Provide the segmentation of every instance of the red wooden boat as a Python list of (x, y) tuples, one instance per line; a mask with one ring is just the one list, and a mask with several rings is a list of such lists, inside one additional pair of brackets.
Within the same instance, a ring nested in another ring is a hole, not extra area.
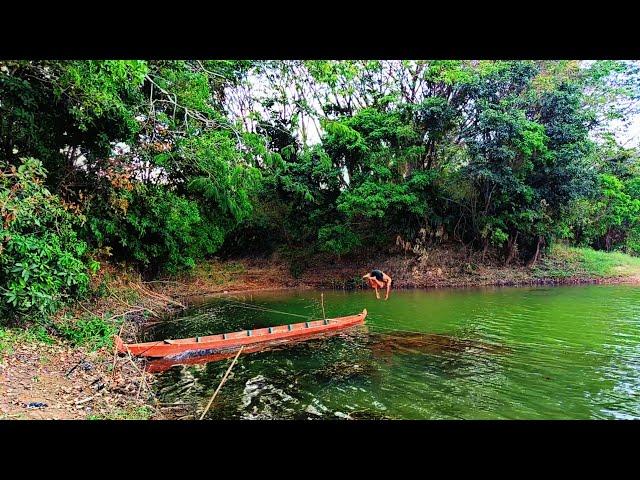
[(133, 356), (139, 356), (160, 358), (167, 357), (177, 358), (190, 356), (191, 354), (206, 355), (236, 351), (241, 347), (245, 346), (244, 351), (254, 351), (261, 347), (296, 340), (311, 338), (351, 327), (359, 324), (363, 324), (367, 315), (367, 311), (365, 308), (360, 314), (330, 319), (312, 321), (229, 333), (183, 339), (150, 342), (130, 344), (125, 344), (119, 336), (114, 337), (119, 352), (124, 353), (130, 352)]

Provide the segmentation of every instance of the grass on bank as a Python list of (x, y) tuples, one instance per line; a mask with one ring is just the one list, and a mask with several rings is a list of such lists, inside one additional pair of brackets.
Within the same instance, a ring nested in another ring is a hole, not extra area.
[[(3, 355), (11, 355), (18, 344), (40, 343), (53, 344), (66, 343), (74, 347), (83, 347), (91, 351), (103, 348), (113, 349), (113, 337), (119, 330), (124, 318), (113, 313), (125, 305), (135, 305), (141, 294), (129, 285), (139, 282), (139, 276), (133, 273), (130, 268), (106, 265), (92, 278), (91, 293), (89, 300), (89, 308), (98, 310), (93, 314), (79, 302), (63, 307), (58, 313), (47, 318), (26, 318), (12, 325), (7, 324), (0, 318), (0, 362)], [(145, 317), (147, 312), (141, 312)]]
[(93, 414), (87, 416), (87, 420), (149, 420), (154, 414), (153, 410), (147, 406), (138, 406), (140, 407), (121, 408), (107, 415)]
[[(84, 316), (74, 319), (68, 317), (54, 324), (50, 324), (49, 328), (41, 324), (32, 325), (27, 328), (13, 327), (0, 327), (0, 356), (12, 354), (15, 346), (19, 344), (42, 343), (51, 345), (61, 340), (67, 341), (74, 347), (82, 346), (92, 351), (105, 347), (109, 349), (113, 347), (113, 337), (118, 331), (120, 322), (95, 316)], [(51, 329), (55, 330), (54, 334), (50, 333)]]
[(640, 258), (631, 256), (620, 252), (612, 252), (598, 251), (588, 248), (569, 247), (562, 245), (555, 245), (540, 261), (532, 270), (535, 278), (612, 278), (640, 276)]
[(12, 354), (15, 346), (20, 343), (40, 343), (53, 344), (54, 340), (49, 334), (45, 328), (39, 325), (35, 325), (26, 329), (18, 328), (14, 328), (0, 327), (0, 357), (5, 354), (9, 355)]

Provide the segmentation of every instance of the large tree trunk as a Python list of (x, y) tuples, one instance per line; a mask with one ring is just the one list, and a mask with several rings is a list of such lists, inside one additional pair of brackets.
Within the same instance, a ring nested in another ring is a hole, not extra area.
[(484, 238), (483, 241), (483, 250), (481, 260), (484, 262), (486, 254), (488, 251), (489, 246), (489, 242), (488, 238)]
[(429, 140), (427, 147), (427, 164), (426, 169), (429, 170), (432, 168), (432, 165), (435, 153), (435, 143), (433, 140)]
[(541, 245), (545, 244), (544, 243), (544, 237), (540, 236), (539, 235), (537, 244), (536, 251), (533, 257), (528, 264), (528, 267), (532, 267), (537, 261), (539, 257), (540, 249)]
[(612, 244), (611, 237), (611, 232), (612, 231), (608, 230), (605, 237), (605, 247), (606, 251), (610, 251), (611, 249), (611, 242)]
[(515, 237), (509, 237), (508, 244), (508, 253), (506, 258), (505, 265), (509, 265), (513, 259), (517, 250), (517, 241), (519, 233), (517, 231)]

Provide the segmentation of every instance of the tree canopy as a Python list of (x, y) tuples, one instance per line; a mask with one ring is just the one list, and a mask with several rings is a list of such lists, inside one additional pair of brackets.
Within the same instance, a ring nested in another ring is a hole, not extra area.
[[(16, 311), (28, 311), (38, 295), (49, 295), (52, 301), (85, 290), (85, 270), (97, 260), (127, 261), (150, 275), (183, 270), (218, 252), (246, 254), (279, 250), (352, 255), (372, 246), (384, 248), (422, 238), (431, 243), (449, 241), (498, 256), (505, 262), (534, 262), (556, 241), (640, 254), (640, 184), (638, 150), (621, 145), (612, 131), (637, 111), (640, 95), (640, 70), (636, 61), (473, 61), (451, 60), (413, 61), (230, 61), (186, 60), (36, 61), (0, 61), (0, 128), (1, 196), (0, 292)], [(49, 260), (31, 258), (36, 240), (48, 244)], [(33, 278), (57, 277), (42, 288)]]

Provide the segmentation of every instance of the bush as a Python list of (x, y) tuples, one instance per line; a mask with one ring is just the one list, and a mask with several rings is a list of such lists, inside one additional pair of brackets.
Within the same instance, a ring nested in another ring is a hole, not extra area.
[(0, 173), (0, 294), (3, 300), (0, 304), (0, 314), (4, 317), (22, 317), (35, 314), (43, 317), (53, 312), (66, 300), (82, 295), (87, 291), (89, 280), (85, 263), (83, 258), (87, 248), (86, 244), (78, 239), (76, 229), (84, 219), (80, 216), (74, 216), (57, 196), (51, 194), (44, 186), (45, 172), (40, 161), (30, 158), (22, 160), (20, 167), (3, 168)]
[(328, 226), (320, 227), (318, 234), (318, 241), (320, 245), (320, 250), (332, 253), (340, 256), (351, 252), (358, 247), (362, 245), (360, 239), (351, 229), (342, 225), (332, 225)]
[(116, 324), (97, 316), (92, 316), (88, 318), (82, 318), (75, 320), (67, 320), (57, 325), (57, 330), (62, 337), (68, 340), (74, 345), (84, 345), (95, 350), (105, 347), (112, 347), (113, 343), (113, 336), (118, 333), (118, 328)]
[(626, 249), (627, 253), (637, 256), (640, 256), (640, 226), (636, 226), (630, 230), (626, 242)]
[(163, 270), (172, 273), (193, 268), (198, 260), (216, 252), (224, 240), (225, 229), (206, 213), (202, 212), (197, 202), (160, 187), (148, 186), (140, 186), (130, 193), (125, 210), (118, 209), (98, 211), (92, 211), (92, 217), (89, 227), (98, 247), (111, 246), (116, 258), (135, 261), (139, 265), (153, 273)]

